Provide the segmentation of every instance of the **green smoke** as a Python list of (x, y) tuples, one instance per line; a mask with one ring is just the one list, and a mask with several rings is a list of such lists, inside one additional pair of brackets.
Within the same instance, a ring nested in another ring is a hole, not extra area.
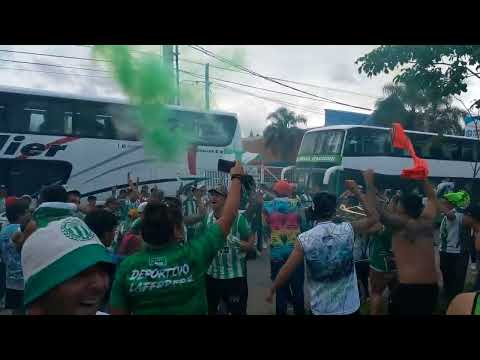
[(186, 150), (192, 135), (180, 128), (172, 129), (168, 122), (168, 110), (165, 105), (174, 96), (175, 90), (172, 76), (158, 55), (133, 53), (129, 47), (124, 45), (99, 45), (94, 47), (94, 54), (108, 60), (114, 77), (124, 92), (129, 98), (131, 105), (135, 106), (139, 115), (135, 117), (136, 125), (140, 130), (146, 152), (151, 155), (166, 160), (172, 160), (182, 152)]

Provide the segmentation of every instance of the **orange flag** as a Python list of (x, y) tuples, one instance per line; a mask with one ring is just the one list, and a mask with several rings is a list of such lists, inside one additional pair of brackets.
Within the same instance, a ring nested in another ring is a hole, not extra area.
[(419, 158), (416, 154), (413, 146), (411, 141), (405, 133), (403, 128), (400, 123), (393, 123), (392, 132), (392, 143), (395, 148), (403, 149), (407, 150), (411, 157), (413, 158), (414, 164), (413, 168), (408, 168), (402, 170), (401, 176), (414, 180), (423, 180), (427, 178), (429, 173), (428, 163), (423, 159)]

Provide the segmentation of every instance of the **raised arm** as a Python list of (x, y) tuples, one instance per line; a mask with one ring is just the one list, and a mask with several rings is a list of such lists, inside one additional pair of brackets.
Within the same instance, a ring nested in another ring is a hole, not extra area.
[(377, 210), (379, 214), (380, 222), (385, 225), (397, 228), (405, 227), (407, 224), (408, 220), (403, 217), (396, 214), (380, 206), (377, 206)]
[(426, 194), (427, 199), (427, 203), (421, 215), (422, 218), (429, 220), (433, 220), (437, 215), (439, 207), (439, 203), (437, 199), (435, 191), (432, 185), (428, 180), (429, 179), (425, 179), (423, 185), (425, 194)]
[(378, 202), (375, 195), (377, 191), (374, 184), (374, 176), (373, 171), (370, 171), (365, 179), (365, 173), (364, 176), (367, 187), (367, 200), (371, 208), (375, 208), (380, 222), (385, 225), (395, 227), (401, 227), (406, 226), (407, 220), (400, 216), (395, 214), (394, 211), (396, 207), (396, 202), (399, 197), (398, 193), (393, 197), (387, 209)]
[(196, 203), (198, 208), (198, 212), (196, 215), (190, 216), (184, 218), (184, 222), (186, 225), (190, 225), (195, 224), (201, 221), (206, 215), (207, 211), (205, 205), (202, 200), (201, 196), (201, 192), (199, 190), (195, 190), (194, 194)]
[(363, 233), (367, 233), (371, 227), (377, 223), (379, 219), (379, 217), (375, 207), (375, 194), (376, 190), (374, 184), (374, 174), (372, 170), (366, 170), (363, 174), (367, 187), (367, 196), (365, 197), (361, 194), (355, 181), (351, 180), (347, 180), (345, 183), (347, 188), (354, 194), (359, 201), (366, 213), (367, 217), (364, 219), (353, 221), (351, 223), (353, 228), (355, 232)]
[(243, 168), (238, 161), (237, 161), (234, 167), (230, 170), (230, 174), (232, 178), (230, 189), (225, 203), (222, 215), (217, 221), (226, 237), (229, 233), (234, 220), (237, 215), (240, 204), (241, 192), (241, 182), (240, 178), (245, 174)]

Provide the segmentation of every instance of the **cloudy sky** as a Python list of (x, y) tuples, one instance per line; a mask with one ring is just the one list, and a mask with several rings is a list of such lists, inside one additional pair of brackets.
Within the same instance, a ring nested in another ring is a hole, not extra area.
[[(359, 74), (354, 61), (377, 46), (371, 45), (261, 46), (203, 46), (214, 53), (232, 60), (260, 74), (281, 79), (283, 83), (313, 94), (307, 95), (249, 74), (243, 73), (226, 64), (183, 44), (180, 48), (180, 70), (185, 71), (180, 74), (183, 101), (189, 105), (199, 107), (204, 106), (204, 85), (201, 78), (204, 73), (204, 63), (210, 63), (212, 108), (238, 114), (244, 135), (248, 135), (251, 130), (259, 134), (268, 123), (266, 119), (269, 113), (283, 105), (308, 118), (308, 127), (321, 126), (324, 121), (324, 109), (334, 109), (361, 112), (369, 112), (319, 100), (314, 95), (360, 107), (373, 108), (376, 99), (382, 96), (382, 87), (392, 81), (392, 75), (383, 75), (371, 79)], [(0, 85), (26, 87), (93, 96), (120, 97), (121, 93), (102, 63), (91, 61), (91, 48), (87, 46), (0, 46)], [(135, 50), (150, 51), (159, 51), (160, 46), (136, 46)], [(462, 98), (468, 102), (479, 89), (475, 89)], [(40, 55), (49, 54), (82, 58), (72, 59)], [(20, 52), (36, 53), (26, 54)], [(272, 91), (257, 89), (262, 88)]]

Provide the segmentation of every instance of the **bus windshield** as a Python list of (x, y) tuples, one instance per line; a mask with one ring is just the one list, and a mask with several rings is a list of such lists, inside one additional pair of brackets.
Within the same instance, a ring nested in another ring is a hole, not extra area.
[(299, 156), (306, 155), (337, 155), (341, 153), (345, 130), (325, 130), (323, 131), (319, 131), (308, 133), (305, 135), (298, 153)]

